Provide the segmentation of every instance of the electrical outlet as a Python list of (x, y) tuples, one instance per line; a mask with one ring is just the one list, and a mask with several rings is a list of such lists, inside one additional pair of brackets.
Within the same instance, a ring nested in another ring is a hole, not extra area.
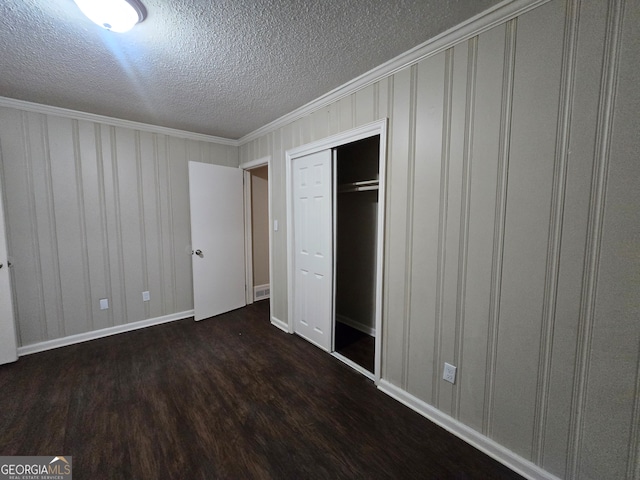
[(100, 308), (101, 310), (105, 310), (109, 308), (109, 304), (108, 299), (104, 298), (106, 299), (100, 299), (99, 304), (100, 302)]
[(445, 362), (444, 365), (443, 379), (448, 382), (452, 383), (453, 384), (455, 383), (456, 373), (457, 368), (454, 366), (450, 364)]
[(144, 302), (149, 301), (150, 299), (150, 295), (149, 291), (146, 291), (142, 292), (142, 298)]

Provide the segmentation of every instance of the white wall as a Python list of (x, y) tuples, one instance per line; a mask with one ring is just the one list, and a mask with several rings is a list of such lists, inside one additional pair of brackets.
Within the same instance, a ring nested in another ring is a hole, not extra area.
[[(9, 254), (13, 262), (12, 275), (20, 345), (24, 346), (67, 336), (191, 310), (193, 305), (187, 163), (191, 160), (233, 166), (238, 166), (238, 147), (62, 116), (0, 107), (0, 149)], [(109, 298), (110, 309), (99, 310), (100, 298)], [(150, 302), (142, 302), (142, 291), (150, 291)]]
[[(273, 236), (272, 308), (276, 318), (287, 323), (287, 277), (284, 154), (287, 150), (381, 118), (389, 117), (388, 177), (383, 330), (383, 380), (557, 476), (567, 478), (640, 478), (640, 329), (638, 240), (640, 236), (640, 141), (638, 76), (640, 4), (634, 1), (552, 1), (430, 55), (286, 124), (277, 124), (244, 141), (239, 154), (242, 163), (272, 155), (272, 214), (282, 227)], [(440, 380), (444, 361), (458, 365), (458, 381), (454, 386)]]

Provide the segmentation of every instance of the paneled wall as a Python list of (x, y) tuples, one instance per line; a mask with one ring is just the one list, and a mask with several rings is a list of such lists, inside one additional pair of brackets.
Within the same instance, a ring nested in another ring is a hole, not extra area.
[[(241, 163), (272, 155), (273, 215), (281, 227), (273, 236), (274, 283), (271, 291), (274, 316), (287, 323), (287, 279), (284, 152), (288, 149), (385, 117), (389, 118), (388, 174), (383, 327), (383, 379), (553, 474), (565, 478), (640, 478), (640, 293), (640, 137), (638, 77), (640, 2), (619, 0), (552, 0), (514, 19), (429, 56), (312, 113), (240, 146)], [(455, 386), (440, 380), (444, 361), (459, 367)]]
[[(12, 273), (19, 342), (22, 346), (142, 320), (188, 311), (193, 307), (187, 162), (191, 160), (233, 166), (238, 166), (238, 148), (230, 146), (75, 119), (2, 107), (0, 111), (0, 151), (9, 254), (13, 264)], [(110, 302), (107, 310), (99, 309), (99, 300), (105, 298)], [(150, 291), (150, 302), (142, 302), (142, 291)]]

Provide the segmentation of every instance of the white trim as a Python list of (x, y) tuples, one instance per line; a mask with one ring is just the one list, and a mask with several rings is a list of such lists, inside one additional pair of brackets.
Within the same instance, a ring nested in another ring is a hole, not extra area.
[[(253, 302), (258, 301), (271, 298), (270, 297), (270, 288), (270, 284), (265, 284), (261, 285), (255, 286), (253, 288)], [(258, 297), (257, 293), (261, 291), (265, 291), (265, 290), (269, 291), (267, 294), (262, 296)]]
[(375, 337), (376, 331), (375, 327), (371, 327), (344, 315), (338, 314), (336, 313), (335, 317), (338, 322), (342, 323), (370, 336)]
[[(268, 255), (269, 269), (269, 277), (270, 299), (273, 298), (272, 291), (274, 283), (273, 280), (273, 256), (274, 246), (273, 235), (274, 237), (273, 222), (272, 197), (273, 192), (272, 187), (272, 179), (273, 173), (271, 161), (271, 156), (266, 157), (268, 170), (268, 205), (269, 227), (269, 234), (268, 238), (269, 242), (269, 251)], [(274, 303), (270, 300), (270, 317), (275, 318), (273, 317), (274, 307)]]
[[(387, 140), (387, 119), (386, 118), (301, 146), (285, 151), (287, 232), (288, 296), (288, 314), (289, 322), (288, 329), (289, 333), (294, 333), (293, 309), (294, 283), (291, 279), (295, 278), (293, 255), (294, 251), (293, 226), (292, 161), (297, 158), (377, 135), (380, 135), (379, 166), (379, 187), (376, 264), (375, 332), (382, 332), (383, 261), (384, 257), (384, 239), (386, 184)], [(382, 363), (381, 351), (382, 347), (382, 335), (378, 334), (375, 338), (375, 350), (374, 373), (376, 383), (380, 378)]]
[(555, 476), (489, 438), (485, 436), (400, 388), (383, 379), (378, 382), (378, 389), (415, 411), (464, 441), (526, 478), (534, 480), (560, 480)]
[(377, 220), (376, 272), (375, 309), (375, 319), (374, 323), (377, 334), (374, 340), (375, 344), (374, 363), (375, 382), (377, 383), (381, 380), (382, 364), (382, 328), (384, 284), (384, 268), (385, 236), (386, 190), (387, 141), (387, 134), (388, 122), (385, 118), (380, 127), (379, 165), (378, 215)]
[(101, 123), (117, 127), (127, 128), (155, 133), (168, 135), (181, 138), (239, 147), (239, 141), (237, 140), (214, 136), (197, 133), (149, 124), (105, 116), (96, 114), (36, 103), (0, 96), (0, 107), (13, 108), (48, 115), (52, 115), (79, 120)]
[(500, 3), (396, 57), (342, 85), (299, 108), (243, 136), (238, 140), (207, 135), (138, 122), (25, 101), (6, 97), (0, 97), (0, 107), (14, 108), (38, 113), (47, 114), (129, 128), (196, 140), (238, 147), (258, 138), (264, 134), (284, 126), (382, 79), (389, 76), (406, 67), (438, 53), (457, 44), (527, 12), (551, 0), (505, 0)]
[(291, 159), (309, 155), (324, 150), (338, 147), (345, 144), (354, 142), (359, 140), (377, 135), (382, 135), (382, 131), (386, 132), (387, 119), (383, 118), (356, 128), (352, 129), (318, 140), (314, 142), (299, 146), (286, 151), (285, 153), (287, 162)]
[(186, 311), (125, 324), (115, 326), (60, 338), (27, 345), (18, 348), (18, 355), (22, 356), (88, 341), (153, 326), (193, 317), (194, 310)]
[[(274, 247), (273, 240), (273, 224), (272, 201), (272, 178), (273, 172), (271, 164), (271, 156), (269, 155), (258, 159), (240, 164), (239, 168), (246, 171), (267, 165), (267, 173), (268, 179), (267, 183), (268, 189), (268, 209), (269, 231), (269, 256), (268, 260), (269, 264), (269, 278), (270, 298), (271, 296), (271, 289), (273, 285), (273, 251)], [(274, 319), (281, 323), (285, 323), (272, 317), (274, 308), (273, 302), (270, 302), (270, 316), (272, 319), (272, 324)], [(253, 284), (253, 278), (249, 279), (247, 278), (247, 285)], [(249, 207), (249, 219), (251, 214), (251, 210)], [(275, 324), (280, 328), (282, 326)], [(245, 216), (247, 212), (245, 208)], [(284, 330), (287, 331), (288, 327)]]
[(332, 232), (333, 236), (332, 241), (332, 305), (331, 334), (331, 352), (335, 354), (336, 346), (336, 316), (337, 282), (337, 254), (338, 224), (337, 219), (338, 215), (338, 168), (337, 164), (338, 156), (337, 150), (333, 148), (332, 153), (331, 174), (332, 180), (332, 203), (331, 207), (332, 225)]
[(350, 81), (303, 106), (265, 125), (242, 137), (238, 141), (240, 146), (258, 138), (267, 133), (306, 116), (311, 113), (345, 97), (426, 58), (437, 54), (457, 44), (482, 33), (496, 26), (506, 22), (550, 1), (551, 0), (505, 0), (456, 26)]
[(252, 210), (252, 180), (249, 170), (243, 169), (243, 188), (244, 208), (245, 246), (245, 300), (247, 305), (252, 304), (254, 300), (253, 271), (253, 247)]
[(260, 158), (240, 164), (238, 168), (245, 170), (249, 170), (267, 165), (270, 161), (271, 157), (267, 156), (265, 157)]
[(273, 316), (272, 315), (271, 320), (272, 325), (278, 328), (284, 332), (289, 334), (293, 333), (289, 331), (289, 327), (288, 324), (277, 318)]
[(360, 373), (371, 380), (375, 382), (375, 378), (374, 374), (359, 364), (346, 357), (339, 353), (334, 351), (335, 352), (331, 352), (331, 355)]

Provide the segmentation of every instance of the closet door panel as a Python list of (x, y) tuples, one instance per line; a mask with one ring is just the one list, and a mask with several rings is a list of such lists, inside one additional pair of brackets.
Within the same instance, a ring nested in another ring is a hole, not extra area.
[(331, 150), (327, 150), (296, 159), (293, 164), (294, 224), (294, 328), (296, 333), (325, 350), (330, 351), (332, 338), (333, 256), (332, 248), (333, 238)]

